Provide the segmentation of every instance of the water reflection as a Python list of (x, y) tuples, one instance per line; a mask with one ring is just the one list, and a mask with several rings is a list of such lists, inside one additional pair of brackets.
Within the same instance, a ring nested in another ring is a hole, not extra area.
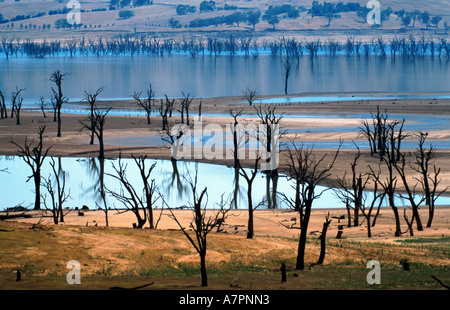
[[(66, 186), (70, 191), (71, 199), (65, 203), (65, 207), (81, 207), (85, 205), (92, 209), (100, 208), (104, 211), (107, 205), (111, 210), (120, 205), (116, 200), (105, 193), (105, 186), (112, 190), (120, 192), (120, 183), (107, 175), (114, 173), (112, 166), (115, 160), (100, 160), (96, 158), (72, 158), (62, 157), (61, 164), (67, 172), (66, 179)], [(198, 163), (198, 188), (208, 187), (208, 207), (217, 207), (221, 202), (221, 197), (226, 196), (236, 200), (232, 208), (247, 209), (247, 198), (241, 193), (247, 193), (247, 186), (245, 181), (240, 181), (236, 176), (236, 170), (231, 167), (202, 163)], [(157, 188), (164, 196), (165, 201), (172, 207), (178, 207), (189, 204), (190, 198), (185, 177), (194, 171), (196, 162), (176, 162), (168, 160), (157, 160), (147, 159), (149, 166), (157, 163), (151, 177), (155, 179)], [(19, 158), (12, 156), (0, 156), (0, 169), (8, 169), (8, 173), (0, 173), (0, 198), (0, 209), (21, 205), (25, 207), (31, 207), (34, 201), (33, 184), (25, 183), (29, 173), (27, 165)], [(280, 198), (280, 192), (289, 197), (294, 197), (294, 190), (290, 181), (284, 175), (270, 176), (259, 172), (254, 181), (252, 193), (254, 202), (266, 201), (264, 205), (259, 208), (287, 208), (287, 204)], [(341, 208), (345, 207), (331, 190), (325, 192), (321, 198), (315, 202), (314, 208)], [(138, 189), (142, 187), (139, 170), (132, 159), (122, 159), (127, 166), (127, 175), (131, 184)], [(440, 197), (436, 205), (450, 205), (450, 197)], [(42, 168), (42, 174), (47, 175), (52, 171), (47, 159)], [(407, 205), (405, 201), (398, 199), (396, 204), (400, 206)]]
[[(69, 73), (63, 85), (64, 93), (71, 101), (81, 100), (85, 91), (94, 91), (99, 87), (104, 86), (103, 98), (118, 99), (131, 99), (132, 91), (146, 89), (150, 81), (153, 85), (158, 98), (166, 94), (170, 97), (178, 96), (182, 90), (187, 90), (195, 97), (241, 96), (243, 87), (257, 88), (262, 95), (275, 95), (283, 93), (284, 85), (283, 58), (263, 55), (256, 58), (252, 57), (206, 56), (193, 58), (187, 55), (173, 55), (166, 57), (139, 55), (132, 58), (119, 56), (91, 57), (67, 57), (38, 59), (28, 58), (11, 59), (0, 67), (0, 85), (8, 91), (17, 87), (25, 88), (25, 103), (36, 103), (40, 97), (49, 98), (51, 91), (49, 73), (58, 69)], [(433, 57), (427, 56), (413, 59), (403, 57), (397, 61), (390, 57), (355, 57), (318, 55), (313, 57), (301, 56), (289, 79), (289, 89), (291, 93), (368, 92), (417, 92), (432, 92), (437, 93), (449, 91), (450, 70), (448, 61), (435, 61)]]

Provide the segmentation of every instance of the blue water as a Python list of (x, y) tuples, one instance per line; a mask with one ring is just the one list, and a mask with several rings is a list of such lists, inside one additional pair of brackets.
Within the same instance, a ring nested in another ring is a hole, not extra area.
[[(63, 170), (66, 171), (66, 187), (70, 192), (71, 197), (64, 206), (72, 208), (87, 205), (92, 209), (96, 209), (97, 204), (103, 206), (98, 193), (99, 163), (97, 159), (63, 157), (61, 161)], [(34, 204), (34, 181), (26, 182), (31, 170), (21, 158), (13, 156), (0, 156), (0, 168), (7, 169), (7, 172), (0, 172), (0, 198), (0, 210), (19, 205), (31, 208)], [(171, 208), (176, 208), (189, 205), (192, 201), (187, 181), (195, 177), (195, 162), (178, 162), (179, 174), (182, 186), (178, 188), (176, 180), (173, 176), (172, 162), (165, 160), (155, 160), (147, 159), (147, 166), (156, 163), (150, 179), (155, 179), (158, 188)], [(202, 163), (198, 163), (198, 189), (207, 188), (208, 198), (206, 208), (218, 208), (222, 194), (226, 198), (233, 193), (234, 185), (234, 169), (226, 166)], [(316, 193), (326, 190), (321, 197), (315, 201), (314, 208), (341, 208), (345, 207), (332, 190), (320, 185)], [(266, 176), (260, 172), (253, 183), (253, 200), (255, 205), (266, 198)], [(141, 185), (139, 173), (132, 159), (122, 159), (127, 166), (126, 174), (138, 193)], [(282, 192), (289, 197), (293, 197), (294, 191), (291, 183), (285, 176), (279, 176), (277, 191)], [(246, 199), (247, 186), (244, 179), (240, 177), (239, 186), (240, 191), (238, 207), (243, 209), (247, 208)], [(120, 191), (120, 184), (110, 176), (104, 175), (105, 186), (111, 190)], [(111, 208), (124, 208), (114, 197), (107, 195), (107, 205)], [(118, 165), (118, 160), (105, 160), (105, 173), (114, 174), (112, 164)], [(42, 178), (48, 178), (50, 174), (49, 158), (47, 159), (42, 169)], [(440, 197), (436, 205), (450, 205), (450, 197)], [(278, 208), (287, 208), (286, 204), (278, 196)], [(396, 202), (399, 206), (407, 205), (406, 201), (398, 198)], [(41, 186), (41, 192), (44, 196), (47, 190)], [(161, 199), (156, 205), (161, 208)], [(372, 194), (367, 192), (367, 198)], [(264, 204), (261, 208), (265, 208)]]

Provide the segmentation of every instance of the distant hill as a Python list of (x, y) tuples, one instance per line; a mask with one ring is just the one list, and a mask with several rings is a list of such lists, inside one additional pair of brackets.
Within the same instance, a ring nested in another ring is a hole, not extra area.
[[(220, 35), (229, 32), (243, 32), (261, 36), (281, 35), (280, 33), (324, 36), (352, 34), (361, 35), (408, 33), (425, 33), (443, 35), (448, 35), (450, 20), (450, 6), (448, 1), (434, 0), (413, 1), (403, 0), (380, 1), (384, 19), (382, 25), (378, 26), (369, 25), (366, 20), (368, 9), (366, 0), (341, 1), (337, 0), (328, 0), (329, 5), (314, 16), (310, 11), (313, 6), (313, 0), (282, 1), (274, 0), (228, 0), (206, 1), (195, 0), (191, 1), (171, 0), (160, 1), (148, 0), (119, 0), (79, 1), (81, 10), (80, 15), (81, 25), (73, 27), (65, 21), (71, 9), (67, 8), (67, 1), (41, 0), (0, 0), (0, 36), (11, 35), (23, 38), (39, 39), (46, 38), (60, 38), (74, 36), (110, 36), (125, 33), (148, 33), (165, 36), (182, 36), (188, 33), (194, 34), (213, 33)], [(318, 9), (324, 1), (317, 1)]]

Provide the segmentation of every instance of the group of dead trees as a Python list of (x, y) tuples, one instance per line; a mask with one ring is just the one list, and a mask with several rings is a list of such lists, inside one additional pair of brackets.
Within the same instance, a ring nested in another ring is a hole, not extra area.
[[(68, 102), (68, 100), (63, 94), (62, 88), (62, 84), (63, 80), (66, 75), (59, 70), (57, 70), (52, 73), (50, 77), (50, 81), (54, 82), (57, 86), (56, 91), (53, 87), (51, 88), (52, 92), (51, 102), (53, 107), (54, 115), (53, 121), (58, 123), (57, 128), (57, 137), (61, 137), (61, 111), (63, 104)], [(24, 99), (22, 94), (25, 89), (16, 87), (16, 89), (11, 92), (11, 105), (10, 118), (16, 118), (16, 124), (20, 126), (20, 115), (22, 108)], [(6, 103), (5, 95), (0, 89), (0, 119), (4, 119), (8, 118), (8, 111)], [(47, 104), (42, 96), (38, 103), (44, 117), (46, 117), (45, 108)]]
[[(159, 105), (156, 103), (155, 92), (152, 87), (151, 82), (146, 92), (146, 96), (142, 98), (142, 91), (138, 92), (135, 90), (132, 96), (138, 108), (145, 111), (147, 119), (147, 124), (151, 124), (151, 116), (153, 111), (158, 112), (162, 120), (162, 131), (165, 132), (170, 130), (169, 125), (169, 118), (172, 118), (174, 110), (180, 113), (181, 119), (176, 121), (177, 125), (179, 123), (189, 126), (191, 121), (190, 116), (190, 108), (194, 98), (189, 94), (182, 93), (180, 97), (171, 99), (166, 95), (159, 100)], [(198, 115), (201, 116), (201, 103), (200, 101)]]
[[(35, 195), (34, 210), (41, 210), (41, 201), (46, 209), (50, 212), (54, 223), (64, 222), (64, 216), (63, 205), (70, 197), (70, 190), (66, 191), (66, 173), (63, 169), (62, 164), (61, 157), (58, 157), (57, 162), (53, 156), (50, 160), (51, 172), (47, 178), (42, 178), (42, 168), (45, 161), (51, 148), (44, 148), (44, 140), (45, 126), (40, 126), (38, 133), (39, 138), (36, 144), (35, 140), (29, 141), (26, 136), (23, 145), (11, 140), (11, 143), (17, 146), (19, 155), (30, 168), (33, 173), (28, 177), (27, 182), (33, 179), (35, 187)], [(48, 191), (42, 194), (41, 185)], [(50, 207), (47, 202), (49, 200)]]
[[(21, 94), (25, 89), (20, 89), (16, 87), (16, 89), (11, 92), (11, 107), (10, 118), (16, 118), (16, 124), (20, 126), (20, 114), (22, 107), (23, 101), (24, 99)], [(0, 90), (0, 119), (7, 119), (8, 117), (8, 112), (6, 104), (5, 94)]]
[[(420, 207), (424, 206), (428, 208), (428, 219), (426, 227), (431, 227), (433, 220), (436, 200), (448, 190), (440, 188), (440, 176), (441, 170), (435, 165), (436, 147), (432, 146), (426, 147), (427, 133), (418, 132), (418, 144), (414, 152), (403, 152), (401, 148), (403, 140), (411, 135), (404, 132), (405, 120), (390, 120), (386, 110), (383, 114), (377, 106), (377, 112), (371, 115), (371, 120), (363, 120), (359, 131), (369, 142), (371, 156), (379, 159), (379, 165), (368, 165), (369, 172), (361, 172), (368, 169), (358, 169), (362, 155), (358, 146), (355, 157), (350, 164), (351, 173), (348, 177), (346, 172), (342, 177), (337, 178), (337, 186), (334, 191), (347, 208), (348, 227), (360, 225), (359, 216), (363, 215), (367, 223), (367, 236), (372, 237), (371, 228), (375, 226), (382, 203), (386, 200), (394, 214), (395, 224), (395, 236), (400, 236), (404, 233), (401, 229), (401, 215), (399, 211), (397, 198), (405, 199), (411, 210), (411, 216), (407, 216), (407, 209), (404, 209), (403, 217), (407, 224), (409, 233), (413, 236), (413, 222), (419, 232), (424, 229), (419, 211)], [(370, 184), (372, 189), (370, 196), (365, 194)]]

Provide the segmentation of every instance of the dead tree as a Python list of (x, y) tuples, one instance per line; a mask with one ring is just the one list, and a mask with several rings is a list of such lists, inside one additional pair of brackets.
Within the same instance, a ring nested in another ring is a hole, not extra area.
[[(152, 201), (146, 201), (147, 197), (142, 197), (134, 187), (128, 178), (126, 172), (128, 165), (123, 163), (121, 156), (119, 156), (119, 161), (117, 166), (113, 163), (112, 167), (115, 173), (116, 174), (105, 173), (109, 176), (120, 182), (121, 188), (119, 192), (114, 191), (106, 188), (106, 192), (119, 201), (126, 208), (126, 212), (131, 211), (135, 215), (137, 222), (133, 224), (133, 228), (143, 228), (143, 227), (147, 221), (148, 215), (148, 207), (147, 203)], [(153, 168), (151, 167), (148, 174), (145, 170), (141, 172), (144, 177), (149, 177)], [(138, 167), (140, 169), (145, 169), (145, 165)], [(144, 191), (148, 184), (144, 184)], [(148, 182), (148, 178), (146, 179)]]
[(57, 133), (57, 137), (61, 137), (61, 109), (63, 104), (69, 101), (68, 100), (63, 94), (62, 91), (62, 84), (63, 78), (67, 75), (60, 72), (62, 71), (58, 70), (54, 72), (53, 72), (50, 78), (51, 81), (55, 83), (57, 87), (57, 92), (52, 86), (52, 101), (55, 107), (55, 110), (57, 115), (58, 129)]
[(27, 136), (23, 146), (13, 141), (10, 142), (15, 145), (18, 149), (19, 154), (25, 162), (32, 170), (32, 174), (28, 177), (27, 182), (32, 178), (34, 179), (35, 187), (35, 199), (34, 210), (40, 210), (41, 200), (40, 188), (41, 182), (41, 168), (48, 153), (51, 147), (44, 150), (43, 147), (43, 137), (46, 126), (40, 126), (38, 133), (39, 137), (39, 141), (35, 147), (31, 147), (34, 143), (34, 138), (29, 144)]
[(151, 124), (151, 119), (150, 119), (152, 108), (154, 104), (155, 97), (155, 93), (152, 89), (152, 85), (150, 82), (149, 87), (147, 91), (147, 98), (145, 99), (141, 99), (142, 91), (140, 92), (135, 92), (133, 93), (133, 97), (135, 100), (138, 107), (142, 108), (146, 112), (147, 120), (147, 124)]
[(43, 180), (43, 184), (46, 189), (50, 195), (51, 201), (51, 208), (48, 208), (46, 200), (46, 195), (42, 195), (43, 200), (45, 208), (51, 212), (54, 223), (55, 224), (64, 222), (64, 217), (63, 206), (66, 201), (70, 198), (70, 189), (66, 195), (66, 172), (63, 170), (61, 162), (61, 157), (58, 157), (58, 168), (54, 159), (52, 156), (50, 163), (51, 168), (52, 166), (53, 177), (56, 184), (54, 185), (52, 181), (52, 174), (50, 174), (48, 178)]
[[(201, 192), (198, 192), (197, 185), (198, 167), (196, 164), (195, 172), (195, 176), (193, 180), (190, 176), (186, 178), (191, 188), (192, 198), (190, 205), (193, 211), (193, 219), (189, 225), (190, 229), (193, 231), (194, 236), (192, 236), (177, 218), (171, 208), (169, 208), (170, 212), (170, 216), (177, 224), (179, 226), (183, 233), (198, 253), (200, 257), (201, 283), (201, 287), (207, 287), (208, 285), (206, 264), (207, 244), (207, 236), (216, 226), (219, 213), (216, 213), (208, 217), (206, 214), (207, 198), (207, 190), (206, 186)], [(202, 201), (206, 198), (206, 202)]]
[(151, 174), (155, 167), (156, 167), (156, 163), (152, 164), (147, 170), (146, 166), (147, 156), (142, 156), (136, 157), (132, 156), (139, 170), (139, 174), (140, 174), (143, 187), (143, 191), (144, 195), (143, 203), (145, 203), (148, 215), (149, 227), (151, 229), (155, 229), (155, 223), (153, 210), (155, 204), (159, 197), (157, 197), (157, 187), (154, 179), (150, 179)]
[(5, 37), (2, 37), (1, 41), (2, 45), (2, 48), (7, 60), (9, 60), (9, 56), (12, 55), (13, 55), (14, 49), (14, 45), (13, 43), (15, 39), (14, 35), (13, 37), (9, 38)]
[[(384, 161), (387, 172), (387, 176), (383, 179), (380, 173), (376, 173), (370, 165), (369, 167), (371, 176), (382, 188), (389, 201), (389, 205), (394, 213), (395, 225), (395, 236), (401, 236), (400, 218), (399, 214), (398, 209), (395, 204), (395, 196), (397, 185), (397, 176), (394, 176), (394, 163), (384, 156)], [(380, 171), (381, 162), (379, 169)]]
[(0, 119), (8, 118), (7, 111), (7, 109), (4, 95), (2, 91), (0, 89)]
[(11, 107), (12, 105), (11, 112), (12, 110), (11, 119), (13, 116), (13, 114), (16, 118), (16, 125), (20, 125), (20, 113), (22, 106), (23, 101), (23, 97), (19, 94), (25, 89), (19, 89), (17, 87), (15, 92), (14, 90), (11, 94)]
[(250, 89), (247, 85), (247, 87), (244, 91), (243, 89), (243, 94), (245, 98), (249, 104), (251, 107), (257, 98), (258, 94), (258, 93), (256, 89)]
[(228, 199), (224, 199), (224, 192), (221, 196), (221, 198), (220, 202), (215, 204), (219, 207), (218, 208), (217, 227), (216, 232), (222, 232), (223, 230), (222, 228), (230, 214), (228, 213), (231, 209), (232, 203), (231, 196), (228, 197)]
[(161, 99), (160, 101), (161, 105), (160, 104), (159, 112), (162, 118), (162, 131), (166, 131), (169, 127), (169, 123), (168, 119), (170, 116), (171, 112), (173, 109), (175, 103), (175, 99), (170, 100), (167, 95), (165, 95), (165, 99)]
[(161, 137), (162, 141), (166, 142), (171, 150), (171, 161), (176, 162), (179, 158), (178, 152), (181, 147), (187, 147), (183, 145), (184, 139), (187, 133), (191, 129), (187, 125), (183, 124), (177, 124), (172, 128), (166, 127), (166, 129), (160, 132)]
[(329, 218), (329, 212), (328, 214), (325, 218), (325, 223), (324, 221), (323, 226), (321, 234), (319, 237), (320, 242), (321, 246), (319, 258), (317, 262), (316, 261), (316, 265), (322, 265), (325, 258), (326, 250), (326, 236), (328, 228), (332, 220), (330, 219)]
[(388, 132), (388, 122), (387, 124), (388, 116), (387, 111), (382, 113), (379, 106), (377, 106), (377, 113), (371, 113), (371, 124), (366, 120), (362, 120), (362, 127), (360, 127), (360, 134), (366, 137), (369, 143), (371, 151), (371, 155), (378, 154), (381, 162), (386, 153), (387, 138)]
[(185, 123), (184, 118), (185, 115), (186, 117), (186, 123), (189, 127), (190, 122), (189, 117), (189, 109), (191, 104), (193, 100), (193, 99), (188, 93), (187, 95), (183, 92), (182, 91), (182, 96), (180, 99), (180, 104), (181, 110), (178, 111), (181, 113), (181, 123), (183, 124)]
[(105, 159), (104, 146), (104, 130), (106, 122), (106, 117), (109, 112), (112, 109), (110, 108), (106, 110), (101, 110), (95, 107), (93, 115), (89, 115), (87, 119), (80, 121), (82, 127), (79, 131), (87, 131), (93, 133), (97, 138), (99, 145), (99, 154), (98, 159)]
[[(386, 194), (385, 192), (379, 192), (378, 187), (378, 182), (375, 180), (373, 183), (372, 195), (370, 201), (366, 196), (363, 200), (361, 207), (361, 211), (366, 220), (367, 224), (367, 235), (370, 239), (372, 236), (371, 227), (375, 226), (377, 216), (378, 216), (380, 208)], [(377, 205), (377, 211), (372, 221), (372, 213), (375, 207)], [(377, 176), (379, 178), (379, 172)], [(371, 179), (372, 181), (372, 176)]]
[(350, 164), (351, 168), (351, 180), (350, 185), (347, 179), (347, 172), (345, 172), (343, 177), (338, 177), (337, 180), (338, 186), (334, 190), (336, 194), (342, 202), (344, 202), (346, 206), (348, 215), (348, 227), (351, 227), (351, 222), (350, 209), (353, 209), (353, 226), (359, 226), (359, 216), (362, 206), (364, 191), (366, 187), (369, 180), (369, 175), (363, 175), (362, 173), (358, 173), (356, 169), (361, 155), (360, 149), (357, 146), (357, 152), (353, 160)]
[(289, 173), (291, 180), (295, 182), (296, 196), (298, 206), (293, 205), (298, 208), (300, 219), (300, 227), (301, 231), (299, 239), (298, 250), (296, 265), (296, 270), (304, 270), (305, 266), (304, 259), (305, 255), (307, 231), (314, 201), (320, 197), (327, 189), (317, 192), (317, 186), (324, 183), (331, 175), (330, 172), (335, 163), (339, 153), (341, 145), (339, 147), (330, 163), (326, 166), (324, 162), (328, 154), (318, 158), (314, 157), (313, 149), (302, 146), (296, 146), (295, 139), (290, 141), (290, 145), (284, 151), (287, 158), (287, 164)]
[(288, 80), (291, 73), (292, 65), (290, 62), (289, 57), (286, 57), (283, 62), (283, 64), (285, 71), (285, 95), (289, 94), (288, 93)]
[[(265, 105), (264, 111), (262, 108), (262, 103), (258, 107), (254, 107), (263, 129), (257, 133), (257, 138), (259, 142), (265, 149), (263, 153), (265, 160), (263, 172), (266, 174), (267, 178), (266, 190), (267, 194), (268, 206), (269, 209), (277, 207), (277, 197), (276, 192), (278, 176), (278, 167), (279, 145), (280, 138), (286, 133), (284, 131), (280, 130), (279, 125), (283, 117), (283, 113), (278, 116), (275, 114), (276, 106), (272, 105)], [(272, 193), (270, 193), (270, 182), (272, 182)]]
[(419, 183), (424, 193), (425, 199), (425, 203), (428, 207), (429, 215), (426, 227), (431, 227), (434, 216), (435, 203), (437, 199), (447, 191), (448, 187), (438, 192), (438, 188), (441, 182), (440, 176), (441, 170), (433, 162), (436, 155), (436, 147), (430, 145), (430, 147), (426, 149), (425, 144), (428, 134), (426, 133), (420, 132), (418, 146), (414, 151), (415, 163), (411, 167), (414, 171), (418, 173), (419, 177), (415, 178)]
[(230, 124), (231, 131), (233, 135), (233, 151), (232, 149), (233, 154), (234, 162), (233, 166), (235, 171), (234, 184), (233, 198), (232, 203), (238, 209), (238, 196), (240, 188), (239, 185), (239, 181), (240, 159), (239, 152), (242, 148), (242, 137), (240, 133), (238, 118), (242, 113), (242, 109), (238, 110), (239, 109), (230, 109), (229, 112), (230, 115), (234, 120), (233, 124)]
[(85, 97), (84, 99), (88, 102), (90, 107), (90, 111), (91, 129), (90, 128), (91, 134), (90, 145), (94, 145), (95, 127), (95, 120), (94, 111), (96, 107), (95, 105), (96, 105), (97, 98), (103, 90), (103, 86), (94, 93), (89, 93), (85, 91)]
[(248, 228), (247, 239), (252, 239), (254, 236), (254, 221), (253, 216), (254, 210), (255, 210), (262, 204), (260, 203), (255, 206), (256, 207), (253, 206), (252, 195), (252, 188), (253, 182), (257, 174), (258, 170), (258, 164), (261, 158), (259, 156), (255, 161), (254, 167), (253, 168), (251, 172), (251, 174), (248, 174), (242, 166), (240, 166), (240, 174), (247, 182), (247, 194), (248, 216)]
[[(410, 203), (413, 215), (411, 221), (411, 226), (415, 219), (418, 231), (423, 231), (423, 226), (420, 217), (419, 212), (419, 208), (421, 204), (425, 201), (425, 197), (423, 197), (418, 201), (416, 200), (417, 196), (416, 190), (417, 184), (412, 187), (409, 183), (407, 176), (406, 163), (405, 155), (402, 153), (400, 163), (395, 162), (394, 166), (398, 173), (403, 183), (403, 187), (406, 192), (406, 198)], [(411, 234), (412, 232), (412, 227), (409, 227)], [(404, 218), (407, 219), (405, 212)], [(403, 195), (399, 195), (402, 197), (403, 199)]]
[(40, 109), (42, 113), (44, 118), (46, 118), (47, 117), (45, 111), (46, 108), (48, 103), (45, 101), (44, 97), (41, 96), (39, 99), (39, 100), (38, 104)]

